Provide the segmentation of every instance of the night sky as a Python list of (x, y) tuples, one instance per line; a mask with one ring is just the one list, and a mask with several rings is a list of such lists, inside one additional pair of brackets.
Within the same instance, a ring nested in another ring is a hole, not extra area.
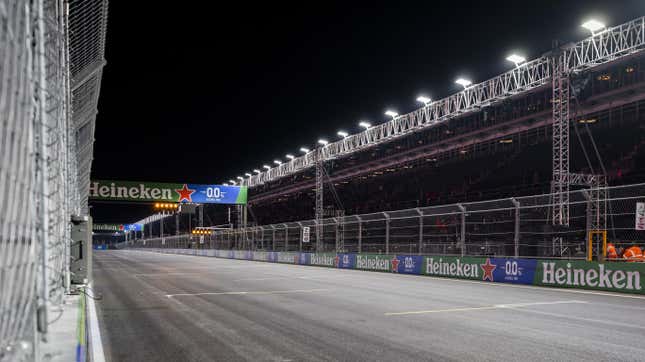
[[(111, 1), (109, 10), (106, 53), (95, 138), (92, 178), (214, 184), (223, 182), (298, 150), (303, 145), (313, 145), (320, 136), (333, 140), (339, 128), (354, 134), (359, 118), (379, 123), (387, 119), (382, 112), (388, 107), (404, 113), (418, 107), (414, 100), (420, 93), (438, 99), (460, 90), (453, 82), (460, 75), (479, 83), (512, 67), (504, 58), (513, 51), (532, 59), (549, 50), (553, 40), (576, 41), (588, 35), (579, 25), (592, 16), (613, 26), (645, 14), (645, 1), (440, 1), (408, 2), (305, 3), (300, 7), (272, 2), (257, 5), (245, 2), (230, 4), (185, 2), (175, 7), (137, 1)], [(147, 206), (93, 204), (94, 222), (133, 222), (150, 213)]]

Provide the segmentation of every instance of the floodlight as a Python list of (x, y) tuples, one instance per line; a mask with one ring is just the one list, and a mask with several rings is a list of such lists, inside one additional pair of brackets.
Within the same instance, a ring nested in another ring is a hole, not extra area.
[(261, 171), (257, 169), (255, 169), (252, 171), (258, 174), (262, 172)]
[(231, 180), (228, 181), (234, 185), (236, 184), (236, 181), (235, 181), (231, 179)]
[(526, 58), (522, 56), (515, 54), (511, 54), (505, 59), (513, 63), (517, 66), (521, 65), (522, 63), (526, 62)]
[(340, 130), (342, 131), (338, 131), (337, 134), (339, 136), (344, 138), (348, 136), (348, 133), (344, 131)]
[(290, 154), (286, 154), (285, 157), (291, 160), (295, 159), (294, 155)]
[(268, 170), (272, 169), (271, 168), (271, 167), (267, 165), (263, 165), (263, 169), (264, 168)]
[(329, 142), (327, 140), (323, 139), (319, 139), (318, 142), (320, 145), (324, 146), (328, 144)]
[(360, 121), (359, 124), (359, 126), (365, 128), (365, 129), (369, 129), (372, 126), (371, 123), (370, 123), (366, 121)]
[(281, 165), (282, 163), (282, 162), (278, 160), (274, 160), (273, 162), (278, 165)]
[(246, 173), (244, 174), (248, 177), (252, 177), (252, 174), (248, 173)]
[(601, 30), (605, 28), (605, 24), (601, 22), (594, 19), (591, 19), (582, 24), (581, 26), (585, 28), (591, 32), (593, 36)]
[(428, 105), (431, 101), (431, 99), (427, 97), (423, 96), (420, 96), (415, 99), (419, 102), (424, 103), (424, 105)]
[(398, 113), (392, 110), (386, 110), (385, 115), (390, 116), (393, 118), (396, 118), (398, 115)]
[(245, 180), (244, 179), (243, 177), (239, 176), (236, 178), (239, 179), (241, 181)]
[(301, 147), (300, 150), (301, 152), (305, 153), (305, 154), (310, 152), (310, 150), (309, 149), (305, 147)]
[(455, 82), (455, 83), (460, 85), (464, 87), (464, 89), (471, 85), (472, 85), (472, 81), (462, 78), (458, 78)]

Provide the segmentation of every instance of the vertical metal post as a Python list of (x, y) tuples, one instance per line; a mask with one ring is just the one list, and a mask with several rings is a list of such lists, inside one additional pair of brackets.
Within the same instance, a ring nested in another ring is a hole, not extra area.
[(335, 251), (337, 252), (341, 251), (339, 249), (339, 225), (338, 218), (334, 217), (333, 219), (335, 228)]
[(315, 165), (316, 176), (315, 199), (316, 242), (316, 252), (323, 252), (323, 212), (324, 206), (323, 201), (324, 185), (323, 181), (324, 171), (323, 169), (324, 165), (322, 155), (322, 149), (315, 149), (316, 154), (315, 155), (316, 158)]
[(165, 245), (165, 240), (163, 232), (163, 223), (164, 219), (163, 216), (164, 212), (162, 211), (160, 215), (160, 232), (161, 244), (164, 245)]
[(204, 226), (203, 220), (204, 222), (203, 212), (204, 204), (200, 204), (197, 206), (199, 210), (199, 226), (202, 227)]
[(180, 231), (180, 226), (179, 213), (177, 213), (176, 212), (175, 217), (176, 233), (174, 234), (179, 235)]
[(515, 208), (515, 212), (514, 235), (514, 257), (517, 258), (519, 257), (519, 252), (520, 230), (520, 203), (514, 198), (510, 199), (513, 204)]
[(389, 250), (390, 228), (390, 218), (386, 211), (381, 213), (385, 216), (385, 255), (389, 254)]
[(301, 222), (297, 222), (297, 223), (299, 227), (299, 252), (302, 252), (302, 248), (303, 230), (303, 226)]
[(360, 253), (362, 252), (362, 218), (358, 215), (356, 215), (356, 217), (358, 221), (358, 235), (357, 240), (358, 244), (357, 248), (357, 252)]
[(276, 251), (276, 244), (275, 231), (275, 227), (274, 225), (270, 225), (272, 229), (272, 251)]
[(563, 53), (559, 52), (552, 59), (552, 116), (553, 122), (552, 143), (552, 195), (553, 199), (552, 220), (552, 225), (569, 225), (569, 122), (570, 99), (569, 94), (569, 76), (567, 66), (567, 62)]
[(460, 241), (461, 257), (465, 256), (466, 248), (465, 233), (466, 235), (466, 211), (465, 207), (461, 204), (457, 204), (456, 206), (460, 209), (461, 213), (461, 224)]
[(419, 230), (418, 249), (418, 254), (422, 254), (423, 252), (423, 211), (419, 208), (414, 209), (416, 210), (419, 215)]
[(287, 224), (283, 224), (285, 228), (285, 240), (284, 249), (285, 251), (289, 251), (288, 248), (288, 226)]

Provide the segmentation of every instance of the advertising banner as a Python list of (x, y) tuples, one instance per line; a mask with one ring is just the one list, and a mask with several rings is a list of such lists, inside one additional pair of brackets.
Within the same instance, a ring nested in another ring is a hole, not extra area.
[(204, 203), (235, 204), (246, 204), (247, 200), (247, 186), (206, 185), (183, 183), (158, 183), (125, 181), (95, 180), (90, 183), (89, 198), (95, 200), (135, 201), (150, 202), (171, 202)]
[(144, 225), (142, 224), (123, 224), (123, 230), (128, 231), (134, 232), (135, 231), (139, 232), (144, 230)]
[(391, 261), (391, 271), (396, 273), (417, 274), (422, 274), (423, 264), (423, 257), (416, 255), (396, 255)]
[(116, 232), (123, 231), (123, 225), (121, 224), (93, 224), (92, 226), (92, 230), (95, 231), (99, 231)]
[(356, 258), (356, 254), (340, 253), (336, 254), (335, 265), (338, 268), (350, 269), (354, 269)]
[(309, 255), (309, 265), (321, 266), (332, 267), (336, 266), (336, 253), (313, 253)]
[(465, 279), (482, 280), (493, 280), (492, 272), (496, 269), (488, 263), (489, 265), (485, 263), (487, 259), (470, 257), (438, 256), (424, 257), (425, 261), (423, 270), (425, 275), (444, 277), (449, 277)]
[(496, 282), (503, 282), (521, 284), (533, 284), (536, 266), (537, 266), (537, 260), (531, 259), (520, 259), (498, 258), (490, 258), (488, 263), (494, 267), (491, 281)]
[(391, 258), (396, 258), (390, 255), (368, 254), (356, 254), (355, 268), (365, 270), (384, 271), (391, 271), (390, 267), (391, 263)]
[(539, 260), (537, 266), (533, 285), (535, 285), (604, 290), (609, 291), (644, 294), (642, 283), (645, 272), (645, 264), (641, 263), (614, 262), (608, 263), (602, 263), (582, 261), (569, 261)]

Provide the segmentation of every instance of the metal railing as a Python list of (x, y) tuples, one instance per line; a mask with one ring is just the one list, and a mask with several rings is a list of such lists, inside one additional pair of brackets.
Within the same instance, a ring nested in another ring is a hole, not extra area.
[[(48, 326), (56, 320), (65, 292), (69, 288), (70, 268), (71, 216), (80, 214), (88, 208), (83, 192), (90, 183), (84, 179), (90, 171), (94, 123), (99, 82), (80, 78), (86, 68), (81, 60), (103, 59), (106, 1), (20, 0), (0, 0), (0, 360), (16, 360), (35, 359), (37, 341), (45, 338)], [(82, 36), (84, 43), (74, 44), (74, 37)], [(81, 112), (94, 109), (92, 117)], [(97, 34), (90, 33), (87, 28), (99, 29)], [(90, 94), (88, 88), (77, 88), (88, 84), (94, 93)], [(75, 18), (82, 18), (83, 22), (73, 23)], [(85, 53), (91, 48), (93, 59)]]
[[(355, 252), (362, 253), (450, 255), (513, 257), (586, 258), (586, 242), (591, 223), (590, 217), (594, 217), (590, 190), (570, 191), (570, 226), (565, 228), (553, 226), (550, 219), (552, 204), (551, 194), (407, 209), (324, 219), (322, 227), (322, 251)], [(304, 221), (258, 226), (234, 230), (219, 230), (210, 235), (182, 235), (134, 241), (131, 245), (136, 247), (175, 248), (243, 249), (277, 251), (315, 251), (314, 230), (316, 226), (314, 219)], [(635, 211), (637, 202), (645, 202), (645, 183), (607, 188), (607, 216), (606, 228), (608, 239), (618, 247), (633, 245), (645, 245), (645, 231), (635, 230)], [(309, 227), (311, 238), (310, 243), (302, 243), (303, 229)], [(593, 255), (599, 254), (596, 248)]]

